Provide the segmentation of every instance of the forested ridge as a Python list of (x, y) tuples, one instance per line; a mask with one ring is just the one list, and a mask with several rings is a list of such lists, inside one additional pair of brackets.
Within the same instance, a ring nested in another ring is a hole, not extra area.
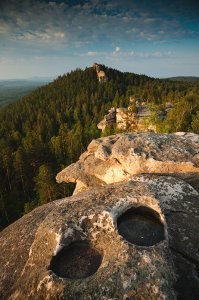
[(175, 76), (177, 77), (173, 77), (167, 78), (168, 80), (177, 81), (192, 82), (196, 82), (199, 83), (199, 77), (193, 76)]
[(191, 131), (199, 133), (199, 85), (195, 83), (177, 82), (156, 79), (131, 73), (124, 73), (104, 67), (109, 81), (103, 84), (98, 83), (95, 68), (78, 69), (68, 74), (59, 77), (53, 82), (38, 89), (15, 103), (0, 109), (0, 174), (1, 178), (0, 191), (0, 228), (4, 227), (35, 207), (48, 202), (71, 194), (74, 186), (67, 184), (56, 184), (55, 179), (56, 173), (66, 166), (77, 160), (80, 154), (84, 151), (91, 140), (100, 136), (100, 132), (97, 128), (97, 124), (112, 106), (119, 107), (128, 106), (130, 96), (140, 98), (157, 107), (161, 107), (167, 102), (174, 102), (174, 108), (169, 112), (167, 120), (159, 123), (159, 130), (167, 132), (178, 131)]

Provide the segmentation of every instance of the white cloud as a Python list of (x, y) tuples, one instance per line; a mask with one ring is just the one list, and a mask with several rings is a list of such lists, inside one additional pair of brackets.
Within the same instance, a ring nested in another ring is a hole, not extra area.
[[(124, 41), (146, 40), (151, 41), (177, 39), (181, 39), (185, 36), (189, 37), (194, 36), (195, 32), (184, 26), (176, 16), (171, 14), (170, 18), (161, 18), (158, 9), (168, 9), (165, 7), (157, 6), (157, 11), (146, 5), (146, 7), (140, 3), (126, 0), (122, 1), (101, 1), (97, 0), (93, 1), (82, 1), (75, 5), (69, 4), (71, 2), (45, 1), (34, 1), (30, 0), (22, 1), (7, 0), (3, 6), (0, 18), (0, 34), (10, 32), (8, 39), (12, 39), (29, 40), (39, 39), (43, 42), (55, 39), (59, 39), (63, 41), (67, 36), (67, 42), (71, 45), (76, 43), (85, 41), (98, 42), (102, 40), (102, 33), (105, 40), (116, 43)], [(115, 56), (121, 52), (115, 48)]]
[(49, 29), (45, 31), (35, 31), (25, 32), (18, 35), (16, 35), (16, 40), (20, 40), (29, 41), (33, 40), (48, 41), (54, 41), (59, 39), (61, 40), (65, 38), (65, 33), (63, 32), (54, 32), (53, 30), (49, 30)]
[(126, 51), (122, 52), (120, 48), (121, 47), (116, 47), (114, 51), (112, 52), (106, 52), (88, 51), (87, 53), (81, 54), (81, 56), (85, 56), (92, 57), (97, 56), (102, 57), (113, 58), (117, 56), (124, 57), (131, 57), (143, 59), (152, 58), (170, 58), (175, 57), (175, 54), (170, 51), (163, 51), (165, 52), (157, 51), (153, 51), (149, 52), (145, 51)]
[(59, 38), (63, 39), (65, 37), (65, 33), (63, 32), (55, 32), (54, 34), (55, 38)]
[(113, 55), (118, 55), (122, 52), (121, 51), (120, 47), (117, 46), (115, 49), (115, 52), (114, 50)]
[[(65, 58), (67, 69), (78, 66), (83, 67), (90, 63), (93, 57), (102, 59), (104, 63), (113, 62), (112, 66), (118, 67), (127, 64), (131, 65), (131, 62), (144, 66), (153, 62), (155, 68), (160, 69), (161, 61), (166, 58), (170, 59), (193, 53), (196, 62), (198, 59), (198, 39), (193, 40), (193, 43), (187, 40), (183, 43), (177, 43), (185, 38), (189, 39), (197, 35), (196, 17), (198, 18), (197, 10), (191, 10), (189, 6), (183, 9), (181, 5), (175, 8), (175, 1), (167, 9), (165, 2), (157, 5), (158, 1), (152, 0), (154, 5), (149, 5), (147, 1), (117, 0), (82, 0), (76, 1), (62, 0), (10, 0), (0, 1), (0, 45), (1, 57), (11, 57), (12, 63), (22, 56), (29, 61), (35, 57), (32, 67), (34, 68), (37, 64), (41, 66), (42, 57), (47, 57), (43, 60), (51, 62), (51, 58), (54, 56), (60, 57), (60, 67), (64, 69), (63, 61)], [(159, 60), (156, 68), (153, 60)], [(53, 67), (58, 68), (57, 62)], [(4, 58), (1, 63), (6, 63)], [(168, 52), (171, 48), (172, 52)]]
[(100, 55), (100, 52), (90, 51), (88, 51), (87, 54), (87, 56), (92, 56), (90, 57)]

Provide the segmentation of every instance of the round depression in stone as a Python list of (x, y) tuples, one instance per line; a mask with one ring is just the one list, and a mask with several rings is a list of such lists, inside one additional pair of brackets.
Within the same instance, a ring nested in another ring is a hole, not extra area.
[(140, 246), (151, 246), (156, 244), (164, 240), (164, 226), (161, 221), (158, 213), (152, 209), (147, 207), (141, 206), (140, 207), (132, 208), (128, 210), (118, 218), (117, 222), (118, 232), (124, 239), (130, 243)]
[(101, 264), (102, 256), (100, 252), (89, 244), (88, 242), (84, 241), (76, 242), (69, 245), (68, 247), (64, 248), (52, 259), (50, 268), (53, 272), (55, 274), (60, 277), (64, 278), (73, 279), (79, 279), (88, 277), (94, 274), (98, 269)]

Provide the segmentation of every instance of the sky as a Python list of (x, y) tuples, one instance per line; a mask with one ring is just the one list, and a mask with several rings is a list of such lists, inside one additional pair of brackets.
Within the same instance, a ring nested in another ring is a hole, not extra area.
[(199, 76), (199, 0), (164, 0), (160, 1), (154, 0), (73, 0), (0, 0), (0, 79), (25, 78), (36, 76), (56, 76), (61, 75), (77, 68), (84, 68), (91, 65), (95, 62), (117, 69), (160, 78), (175, 76)]

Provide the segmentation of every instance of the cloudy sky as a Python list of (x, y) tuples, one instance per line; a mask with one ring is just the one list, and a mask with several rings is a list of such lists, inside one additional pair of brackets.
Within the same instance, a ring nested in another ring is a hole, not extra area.
[(129, 71), (156, 77), (162, 77), (182, 75), (199, 76), (199, 0), (166, 0), (162, 1), (154, 0), (63, 0), (0, 0), (0, 79), (11, 78), (25, 78), (35, 76), (55, 76), (60, 75), (78, 67), (83, 68), (96, 62), (125, 71)]

